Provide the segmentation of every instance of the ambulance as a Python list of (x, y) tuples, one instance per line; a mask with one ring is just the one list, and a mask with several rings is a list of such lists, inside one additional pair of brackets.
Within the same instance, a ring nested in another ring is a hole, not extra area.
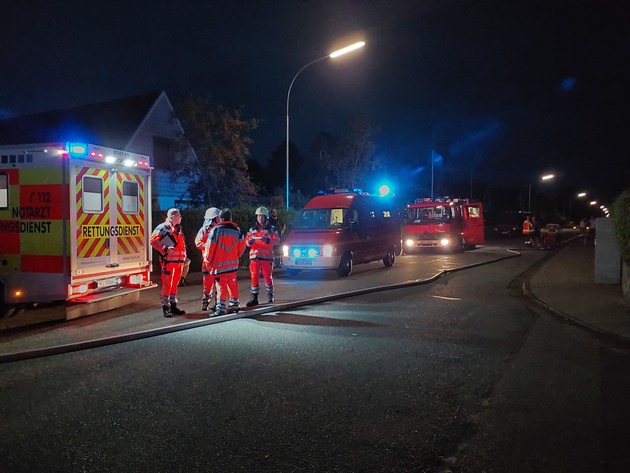
[(466, 249), (473, 249), (478, 245), (483, 245), (485, 241), (484, 231), (483, 207), (481, 202), (472, 202), (467, 199), (463, 199), (443, 197), (434, 199), (428, 198), (417, 198), (412, 204), (408, 204), (406, 210), (404, 231), (405, 245), (405, 251), (409, 253), (422, 248), (436, 248), (453, 251), (462, 251)]
[(393, 266), (397, 255), (401, 253), (401, 240), (402, 222), (392, 198), (366, 194), (358, 190), (336, 189), (328, 193), (316, 196), (308, 202), (283, 243), (283, 265), (289, 273), (296, 273), (302, 270), (325, 269), (335, 269), (340, 277), (345, 277), (351, 274), (354, 265), (381, 260), (386, 268)]
[(70, 319), (98, 312), (139, 300), (139, 290), (155, 287), (150, 278), (152, 264), (149, 240), (151, 229), (151, 165), (147, 156), (85, 143), (43, 143), (0, 147), (0, 315), (14, 313), (16, 307), (58, 302), (65, 302), (65, 318)]

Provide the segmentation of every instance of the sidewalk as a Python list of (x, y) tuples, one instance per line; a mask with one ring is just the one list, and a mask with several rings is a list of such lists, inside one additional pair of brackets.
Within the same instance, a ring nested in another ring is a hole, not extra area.
[(623, 300), (620, 285), (602, 284), (595, 283), (594, 271), (595, 247), (591, 245), (585, 246), (578, 243), (570, 243), (556, 250), (556, 254), (546, 261), (539, 270), (528, 282), (528, 295), (559, 315), (580, 325), (600, 333), (630, 343), (630, 305)]

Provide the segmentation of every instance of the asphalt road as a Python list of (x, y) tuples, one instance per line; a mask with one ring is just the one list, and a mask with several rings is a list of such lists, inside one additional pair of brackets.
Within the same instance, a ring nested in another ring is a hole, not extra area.
[[(1, 471), (146, 471), (161, 472), (270, 471), (513, 472), (604, 472), (627, 471), (630, 376), (628, 353), (534, 308), (518, 295), (519, 278), (541, 256), (532, 251), (520, 257), (453, 273), (428, 284), (369, 294), (210, 325), (130, 342), (0, 365)], [(314, 281), (303, 281), (307, 291)]]

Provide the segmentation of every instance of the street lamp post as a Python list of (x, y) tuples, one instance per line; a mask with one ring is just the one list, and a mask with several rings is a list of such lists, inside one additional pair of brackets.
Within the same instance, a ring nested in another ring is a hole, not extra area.
[[(528, 193), (528, 213), (531, 213), (531, 190), (533, 183), (533, 182), (529, 184)], [(553, 174), (548, 174), (540, 177), (541, 181), (546, 181), (554, 178), (556, 176)]]
[(289, 122), (290, 124), (289, 113), (290, 95), (294, 82), (302, 71), (311, 65), (329, 58), (333, 59), (357, 49), (362, 48), (365, 44), (365, 42), (361, 41), (340, 49), (320, 58), (313, 60), (305, 65), (296, 73), (291, 82), (287, 93), (286, 110), (286, 209), (288, 210), (290, 205), (289, 198), (290, 193), (289, 180)]

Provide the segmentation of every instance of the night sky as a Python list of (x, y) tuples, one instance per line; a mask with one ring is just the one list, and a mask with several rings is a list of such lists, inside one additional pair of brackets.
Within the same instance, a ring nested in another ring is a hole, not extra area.
[(142, 1), (38, 2), (24, 1), (2, 2), (0, 38), (0, 117), (5, 118), (164, 90), (175, 105), (189, 94), (211, 96), (214, 102), (230, 107), (243, 107), (243, 115), (265, 120), (253, 136), (252, 156), (264, 163), (285, 138), (286, 97), (290, 81), (302, 66), (360, 38), (367, 47), (338, 59), (318, 62), (300, 73), (291, 92), (291, 139), (304, 154), (321, 130), (341, 137), (351, 120), (364, 114), (380, 130), (376, 138), (377, 154), (391, 180), (426, 188), (430, 183), (431, 149), (443, 156), (433, 171), (440, 176), (504, 186), (527, 186), (545, 172), (557, 174), (556, 187), (583, 190), (606, 203), (630, 184), (630, 93), (630, 10), (623, 1), (522, 1), (500, 0), (450, 1), (270, 1)]

